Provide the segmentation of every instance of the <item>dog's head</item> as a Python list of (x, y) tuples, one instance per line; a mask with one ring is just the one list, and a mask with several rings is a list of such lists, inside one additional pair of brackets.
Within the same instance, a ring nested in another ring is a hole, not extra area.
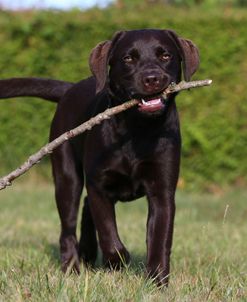
[(181, 79), (182, 69), (184, 78), (187, 82), (199, 67), (199, 57), (197, 47), (189, 40), (178, 37), (174, 31), (168, 30), (155, 30), (147, 29), (143, 30), (123, 31), (116, 33), (111, 41), (106, 41), (99, 44), (93, 49), (90, 58), (90, 67), (92, 72), (96, 79), (96, 94), (107, 87), (116, 98), (126, 101), (133, 98), (140, 99), (139, 110), (146, 113), (163, 112), (165, 105), (161, 94), (169, 85), (172, 82), (178, 83)]

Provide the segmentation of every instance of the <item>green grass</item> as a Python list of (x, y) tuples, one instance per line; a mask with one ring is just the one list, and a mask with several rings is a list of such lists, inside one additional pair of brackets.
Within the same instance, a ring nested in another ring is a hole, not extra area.
[(103, 269), (99, 260), (95, 271), (86, 271), (82, 269), (82, 274), (78, 277), (73, 275), (65, 276), (60, 272), (58, 247), (59, 225), (53, 194), (53, 189), (52, 185), (38, 184), (34, 182), (29, 185), (17, 183), (11, 188), (0, 192), (0, 301), (117, 301), (131, 302), (137, 301), (247, 301), (247, 293), (246, 289), (247, 279), (247, 224), (247, 210), (246, 201), (247, 191), (243, 189), (225, 192), (221, 195), (177, 192), (177, 210), (173, 248), (170, 284), (169, 289), (159, 290), (149, 281), (145, 279), (144, 269), (145, 257), (146, 200), (142, 199), (132, 203), (124, 204), (118, 204), (117, 209), (118, 224), (121, 236), (132, 256), (132, 261), (130, 265), (120, 272), (108, 272)]

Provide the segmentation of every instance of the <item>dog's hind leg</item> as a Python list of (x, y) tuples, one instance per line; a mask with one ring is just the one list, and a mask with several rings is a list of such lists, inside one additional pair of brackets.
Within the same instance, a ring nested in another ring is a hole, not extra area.
[(79, 256), (83, 261), (86, 266), (93, 266), (95, 263), (97, 256), (97, 239), (95, 226), (93, 220), (91, 213), (91, 210), (90, 210), (88, 197), (85, 197), (83, 210), (82, 211), (81, 231), (81, 235), (79, 245)]
[(55, 189), (56, 201), (61, 223), (60, 247), (62, 271), (66, 272), (68, 269), (79, 273), (80, 271), (79, 265), (78, 244), (76, 236), (76, 232), (77, 218), (80, 199), (83, 187), (83, 174), (78, 163), (76, 161), (74, 157), (73, 151), (69, 142), (63, 143), (63, 145), (56, 149), (52, 155), (52, 165), (55, 184)]

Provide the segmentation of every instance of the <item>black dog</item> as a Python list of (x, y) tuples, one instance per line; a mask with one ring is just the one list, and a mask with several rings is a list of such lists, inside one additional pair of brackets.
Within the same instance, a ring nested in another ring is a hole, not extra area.
[[(178, 37), (172, 30), (149, 30), (119, 31), (112, 40), (101, 43), (93, 49), (90, 58), (90, 66), (94, 76), (75, 84), (52, 80), (38, 79), (12, 79), (0, 81), (0, 98), (28, 95), (41, 97), (59, 103), (51, 127), (50, 140), (54, 139), (64, 132), (75, 127), (99, 112), (133, 98), (141, 100), (139, 105), (106, 121), (84, 134), (65, 143), (52, 153), (52, 165), (56, 191), (56, 200), (61, 222), (61, 231), (60, 244), (62, 268), (65, 272), (70, 265), (79, 273), (79, 260), (83, 259), (85, 264), (94, 264), (97, 254), (97, 233), (105, 264), (110, 267), (119, 268), (122, 260), (129, 261), (129, 254), (119, 237), (116, 225), (114, 206), (117, 201), (130, 201), (145, 195), (148, 200), (147, 243), (147, 271), (150, 277), (155, 277), (159, 285), (167, 284), (168, 280), (175, 210), (174, 197), (179, 173), (180, 151), (181, 143), (179, 121), (173, 94), (165, 101), (161, 96), (161, 92), (172, 82), (178, 83), (181, 79), (182, 68), (185, 80), (189, 80), (191, 76), (198, 68), (199, 58), (197, 49), (191, 41)], [(84, 176), (88, 195), (85, 199), (82, 217), (81, 236), (79, 244), (76, 237), (76, 228), (79, 203), (84, 183)]]

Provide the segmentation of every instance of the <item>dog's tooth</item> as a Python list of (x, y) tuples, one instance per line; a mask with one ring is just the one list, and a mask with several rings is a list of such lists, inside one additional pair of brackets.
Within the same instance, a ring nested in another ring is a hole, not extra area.
[(147, 105), (149, 104), (143, 99), (142, 100), (142, 104)]

